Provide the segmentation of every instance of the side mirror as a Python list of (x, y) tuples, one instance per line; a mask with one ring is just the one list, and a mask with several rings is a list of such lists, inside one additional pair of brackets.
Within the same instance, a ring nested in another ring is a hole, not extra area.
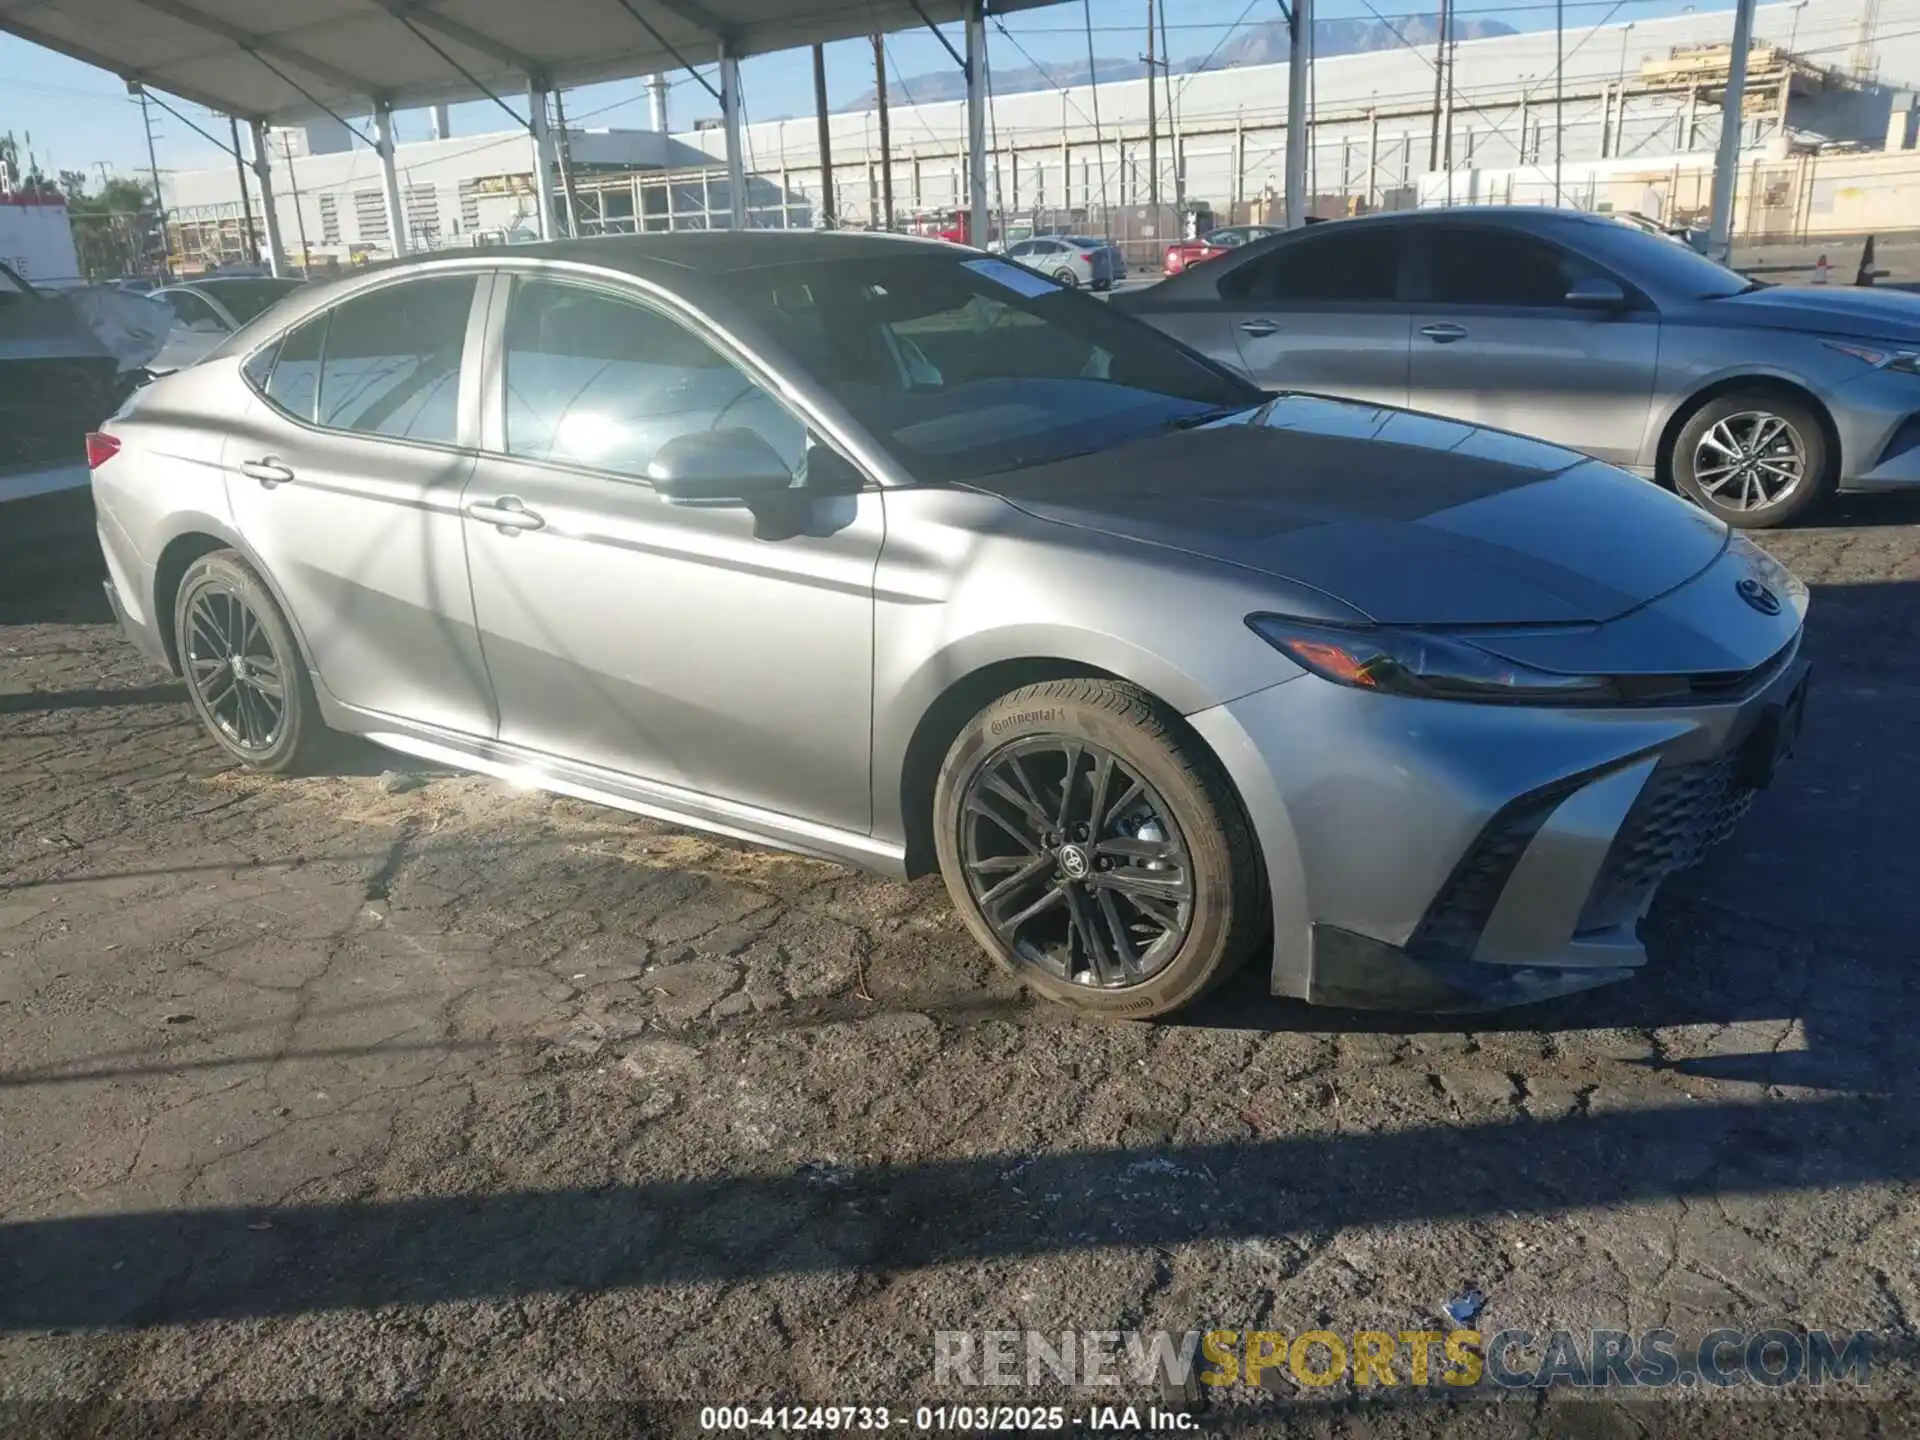
[(1614, 311), (1626, 309), (1627, 299), (1621, 287), (1613, 281), (1597, 277), (1589, 277), (1575, 282), (1563, 298), (1568, 306), (1589, 310)]
[(687, 433), (667, 441), (656, 452), (646, 468), (648, 478), (662, 498), (679, 503), (745, 502), (792, 488), (795, 477), (783, 459), (762, 436), (750, 430), (735, 427)]

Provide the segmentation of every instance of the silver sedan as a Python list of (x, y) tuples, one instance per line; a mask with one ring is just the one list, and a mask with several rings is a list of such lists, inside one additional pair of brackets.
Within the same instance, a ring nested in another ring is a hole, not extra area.
[(757, 232), (662, 235), (420, 257), (291, 296), (199, 363), (142, 389), (88, 444), (110, 599), (131, 639), (181, 676), (212, 741), (239, 763), (281, 773), (324, 762), (326, 731), (640, 813), (904, 876), (939, 870), (961, 918), (988, 953), (1046, 996), (1110, 1016), (1154, 1016), (1191, 1001), (1258, 954), (1274, 992), (1326, 1003), (1450, 1007), (1530, 1000), (1630, 976), (1646, 959), (1635, 929), (1663, 878), (1726, 835), (1792, 743), (1802, 705), (1804, 587), (1753, 545), (1697, 509), (1585, 456), (1496, 431), (1369, 404), (1269, 395), (1149, 327), (1002, 258), (906, 237)]
[(1270, 389), (1303, 388), (1508, 428), (1574, 448), (1676, 488), (1734, 526), (1767, 527), (1795, 521), (1836, 490), (1920, 486), (1920, 296), (1867, 289), (1789, 289), (1756, 284), (1671, 240), (1597, 216), (1550, 209), (1475, 207), (1385, 215), (1335, 222), (1260, 242), (1115, 302)]

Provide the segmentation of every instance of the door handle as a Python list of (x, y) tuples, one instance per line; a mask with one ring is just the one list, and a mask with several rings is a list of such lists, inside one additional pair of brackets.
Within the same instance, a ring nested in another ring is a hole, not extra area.
[(1274, 321), (1263, 319), (1253, 319), (1240, 322), (1238, 328), (1242, 333), (1255, 338), (1264, 338), (1277, 332), (1280, 327)]
[(268, 456), (260, 459), (241, 461), (239, 467), (242, 473), (257, 481), (265, 488), (270, 489), (294, 479), (294, 472), (279, 461), (278, 457)]
[(1439, 323), (1422, 327), (1420, 334), (1439, 344), (1448, 344), (1468, 337), (1469, 332), (1460, 325), (1448, 323)]
[(463, 511), (468, 517), (494, 526), (503, 534), (542, 529), (546, 523), (543, 517), (527, 509), (517, 496), (504, 496), (490, 503), (478, 502), (467, 505)]

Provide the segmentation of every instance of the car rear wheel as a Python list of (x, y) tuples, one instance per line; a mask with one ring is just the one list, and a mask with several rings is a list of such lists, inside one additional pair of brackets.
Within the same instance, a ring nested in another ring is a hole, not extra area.
[(1719, 396), (1698, 409), (1681, 429), (1673, 453), (1673, 477), (1677, 490), (1731, 525), (1742, 528), (1769, 528), (1791, 523), (1820, 504), (1834, 490), (1836, 467), (1819, 420), (1804, 403), (1782, 392), (1759, 388)]
[(1054, 272), (1053, 277), (1060, 284), (1068, 288), (1077, 288), (1079, 282), (1076, 273), (1071, 269), (1063, 267)]
[(981, 711), (952, 745), (935, 787), (936, 848), (951, 897), (970, 931), (998, 961), (1040, 994), (1089, 1012), (1133, 1019), (1167, 1014), (1195, 1000), (1242, 965), (1266, 931), (1266, 891), (1256, 846), (1232, 785), (1211, 755), (1178, 730), (1176, 718), (1139, 688), (1115, 681), (1074, 678), (1015, 690)]
[(282, 774), (297, 773), (312, 761), (325, 736), (309, 678), (290, 629), (264, 582), (236, 551), (220, 549), (199, 558), (187, 570), (175, 598), (175, 633), (181, 670), (194, 708), (210, 735), (228, 754), (251, 768)]

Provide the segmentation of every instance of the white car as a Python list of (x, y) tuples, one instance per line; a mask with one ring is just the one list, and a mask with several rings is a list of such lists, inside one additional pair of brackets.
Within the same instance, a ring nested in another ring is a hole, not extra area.
[(227, 336), (305, 282), (299, 280), (262, 277), (209, 277), (155, 290), (147, 297), (170, 308), (174, 321), (166, 345), (148, 368), (162, 374), (193, 364), (210, 352)]

